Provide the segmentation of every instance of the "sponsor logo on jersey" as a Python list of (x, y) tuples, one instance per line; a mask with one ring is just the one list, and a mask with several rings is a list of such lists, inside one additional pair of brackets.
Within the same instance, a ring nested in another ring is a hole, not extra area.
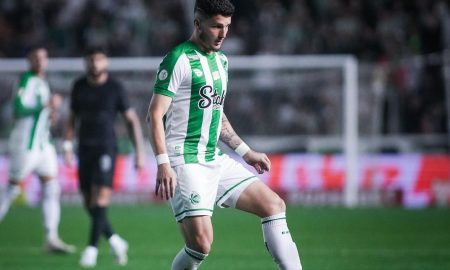
[(198, 69), (193, 69), (193, 71), (197, 77), (202, 77), (203, 75), (203, 74), (202, 70)]
[(168, 74), (167, 70), (163, 69), (159, 71), (158, 75), (158, 79), (162, 81), (164, 81), (166, 78), (167, 80)]
[(198, 103), (198, 107), (201, 109), (205, 109), (213, 105), (213, 109), (220, 109), (223, 105), (225, 99), (226, 93), (225, 89), (220, 96), (217, 90), (218, 89), (213, 89), (213, 87), (208, 85), (206, 85), (199, 89), (199, 94), (202, 98), (200, 99)]
[(195, 192), (192, 192), (189, 199), (191, 203), (191, 204), (195, 205), (199, 203), (201, 199), (201, 197), (198, 193), (194, 191)]

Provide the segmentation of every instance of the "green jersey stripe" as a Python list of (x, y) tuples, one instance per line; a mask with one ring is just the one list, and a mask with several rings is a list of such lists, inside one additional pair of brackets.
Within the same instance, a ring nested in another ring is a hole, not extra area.
[(214, 71), (210, 65), (208, 59), (215, 56), (213, 55), (202, 55), (200, 58), (200, 62), (201, 62), (205, 80), (204, 84), (200, 90), (202, 98), (199, 104), (199, 109), (204, 110), (204, 116), (202, 124), (201, 129), (202, 136), (198, 147), (201, 154), (199, 157), (201, 157), (201, 162), (206, 162), (205, 158), (208, 153), (207, 148), (211, 126), (213, 106), (212, 98), (214, 91), (214, 79), (212, 75)]
[(33, 117), (33, 123), (29, 140), (28, 144), (27, 149), (32, 149), (34, 145), (36, 137), (37, 131), (36, 133), (38, 124), (40, 122), (39, 119), (41, 118), (42, 114), (35, 114)]
[[(210, 126), (209, 131), (209, 137), (207, 145), (205, 160), (208, 161), (213, 161), (215, 154), (215, 150), (217, 142), (218, 133), (219, 121), (221, 117), (221, 111), (222, 107), (214, 104), (212, 106), (212, 117)], [(212, 71), (214, 96), (218, 95), (214, 98), (218, 98), (222, 96), (223, 88), (222, 84), (221, 75), (218, 69), (218, 65), (216, 61), (216, 57), (212, 58), (208, 58), (208, 63)]]
[[(198, 86), (198, 81), (194, 79), (195, 74), (196, 73), (192, 72), (192, 77), (190, 103), (188, 122), (186, 137), (184, 143), (184, 157), (185, 163), (198, 163), (198, 145), (200, 141), (201, 133), (201, 129), (203, 118), (204, 111), (199, 109), (198, 105), (200, 98)], [(197, 69), (202, 70), (202, 66), (199, 60), (197, 62), (195, 57), (188, 57), (190, 60), (191, 69), (193, 70)], [(190, 56), (197, 56), (194, 50), (194, 55)]]

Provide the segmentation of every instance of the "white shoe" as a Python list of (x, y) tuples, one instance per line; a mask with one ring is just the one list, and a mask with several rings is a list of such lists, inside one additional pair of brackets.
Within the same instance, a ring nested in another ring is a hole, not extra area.
[(79, 262), (80, 266), (81, 266), (85, 268), (91, 268), (96, 266), (97, 259), (98, 253), (98, 249), (95, 247), (93, 246), (89, 246), (85, 248), (81, 255), (81, 257)]
[(8, 189), (4, 192), (3, 193), (3, 197), (0, 197), (0, 222), (2, 222), (9, 210), (11, 203), (20, 195), (21, 191), (21, 190), (20, 186), (18, 186), (14, 185), (7, 188)]
[(61, 239), (57, 238), (49, 238), (45, 243), (44, 247), (48, 252), (57, 253), (64, 253), (68, 254), (71, 253), (75, 253), (76, 249), (75, 246), (64, 243)]
[(109, 238), (109, 242), (111, 249), (112, 253), (115, 257), (118, 264), (123, 266), (127, 264), (128, 260), (127, 252), (128, 250), (128, 244), (125, 240), (118, 236), (118, 235), (114, 234)]

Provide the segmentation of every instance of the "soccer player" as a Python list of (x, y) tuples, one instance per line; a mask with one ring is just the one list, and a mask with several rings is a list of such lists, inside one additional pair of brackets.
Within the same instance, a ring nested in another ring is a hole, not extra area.
[(57, 109), (56, 99), (52, 98), (45, 74), (49, 60), (46, 48), (37, 46), (31, 49), (28, 54), (29, 71), (21, 75), (18, 91), (14, 100), (14, 111), (15, 119), (9, 142), (11, 162), (9, 172), (9, 183), (4, 194), (0, 199), (0, 221), (5, 217), (11, 204), (20, 193), (20, 183), (31, 173), (36, 173), (40, 179), (42, 186), (42, 205), (45, 234), (45, 249), (51, 252), (66, 253), (75, 253), (75, 247), (67, 244), (60, 240), (58, 233), (58, 228), (60, 220), (60, 186), (57, 180), (57, 156), (54, 147), (50, 141), (50, 117), (53, 111)]
[(107, 68), (109, 63), (106, 53), (101, 47), (89, 49), (85, 57), (87, 74), (75, 81), (71, 94), (71, 113), (65, 134), (64, 148), (66, 161), (69, 165), (73, 164), (73, 146), (72, 142), (76, 126), (78, 135), (79, 177), (80, 190), (83, 196), (85, 208), (90, 217), (91, 227), (88, 245), (82, 253), (79, 263), (84, 267), (94, 267), (97, 262), (98, 251), (97, 247), (101, 234), (107, 238), (114, 256), (120, 265), (127, 265), (127, 257), (128, 243), (114, 232), (107, 215), (107, 209), (110, 203), (117, 148), (116, 135), (114, 129), (117, 113), (123, 115), (135, 149), (136, 157), (135, 164), (138, 169), (143, 167), (145, 161), (141, 126), (135, 110), (131, 108), (125, 91), (121, 84), (109, 75)]
[(172, 263), (172, 270), (197, 269), (210, 253), (213, 237), (213, 229), (211, 221), (214, 205), (234, 208), (260, 216), (264, 240), (270, 254), (280, 269), (297, 270), (302, 269), (296, 245), (292, 240), (286, 221), (286, 209), (284, 201), (253, 174), (217, 148), (217, 143), (219, 139), (233, 149), (260, 174), (270, 169), (270, 161), (266, 155), (250, 149), (235, 132), (223, 111), (223, 105), (228, 89), (228, 62), (226, 56), (219, 50), (228, 32), (234, 7), (229, 0), (197, 0), (195, 6), (194, 30), (190, 40), (180, 44), (167, 54), (160, 65), (157, 73), (153, 96), (149, 108), (148, 121), (150, 126), (151, 140), (158, 164), (156, 194), (165, 199), (170, 199), (171, 205), (185, 242), (184, 246), (175, 257)]

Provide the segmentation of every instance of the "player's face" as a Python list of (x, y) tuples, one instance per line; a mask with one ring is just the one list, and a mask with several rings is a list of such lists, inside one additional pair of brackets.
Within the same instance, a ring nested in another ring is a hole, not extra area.
[(30, 53), (28, 56), (28, 59), (30, 64), (31, 70), (35, 72), (36, 73), (43, 73), (46, 69), (48, 65), (49, 60), (48, 59), (48, 54), (46, 49), (42, 48), (38, 48)]
[(96, 53), (91, 55), (87, 56), (86, 60), (87, 70), (90, 75), (94, 76), (98, 76), (106, 72), (109, 63), (106, 55), (102, 53)]
[(202, 20), (197, 20), (196, 25), (197, 29), (199, 32), (199, 40), (203, 48), (206, 52), (217, 51), (221, 48), (223, 42), (227, 35), (228, 29), (231, 23), (231, 17), (225, 17), (221, 15), (218, 15)]

